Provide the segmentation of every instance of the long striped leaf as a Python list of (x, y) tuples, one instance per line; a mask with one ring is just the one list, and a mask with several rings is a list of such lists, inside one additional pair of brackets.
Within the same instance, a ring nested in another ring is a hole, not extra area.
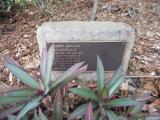
[(54, 47), (55, 46), (51, 45), (48, 51), (47, 56), (46, 65), (45, 78), (45, 83), (44, 81), (46, 89), (48, 90), (49, 89), (49, 85), (51, 80), (51, 73), (53, 65), (52, 67), (53, 63), (54, 55)]
[(140, 103), (136, 101), (136, 100), (124, 98), (120, 98), (118, 99), (112, 100), (106, 103), (105, 105), (106, 105), (110, 107), (115, 107), (128, 106), (133, 106), (138, 104)]
[(124, 74), (123, 71), (123, 66), (121, 65), (116, 71), (112, 77), (112, 78), (109, 83), (108, 87), (110, 87), (114, 84), (116, 83), (120, 76), (122, 76)]
[(83, 88), (73, 88), (69, 89), (72, 93), (77, 94), (88, 99), (95, 100), (93, 101), (98, 101), (99, 99), (95, 93), (90, 89), (88, 88), (89, 89)]
[(23, 70), (15, 65), (13, 64), (12, 64), (6, 60), (4, 58), (5, 66), (18, 78), (19, 78), (20, 81), (29, 86), (36, 89), (39, 89), (40, 87), (39, 83), (35, 80)]
[(118, 76), (116, 80), (113, 84), (108, 87), (108, 92), (109, 98), (111, 98), (115, 92), (119, 89), (121, 85), (124, 81), (125, 79), (124, 75), (119, 75), (121, 76)]
[(107, 110), (106, 113), (109, 120), (119, 120), (118, 116), (112, 111), (111, 110)]
[(18, 115), (16, 120), (20, 120), (27, 112), (33, 109), (39, 105), (41, 103), (39, 101), (43, 98), (40, 96), (41, 97), (37, 97), (33, 99), (31, 100), (33, 101), (28, 102), (20, 112)]
[(98, 85), (98, 90), (100, 95), (105, 85), (105, 80), (104, 69), (103, 64), (100, 58), (99, 57), (98, 55), (97, 58), (97, 71)]
[(9, 114), (11, 115), (7, 115), (8, 120), (16, 120), (16, 116)]
[(91, 103), (89, 103), (87, 109), (85, 116), (85, 120), (94, 120), (94, 119), (93, 116), (94, 118), (93, 113), (93, 108)]
[(87, 104), (84, 104), (76, 108), (73, 112), (69, 117), (68, 120), (73, 120), (77, 118), (82, 117), (85, 113), (87, 109)]
[(10, 91), (8, 91), (5, 93), (9, 96), (16, 97), (24, 97), (22, 96), (26, 97), (28, 96), (29, 97), (34, 96), (39, 92), (37, 90), (29, 88), (21, 88), (23, 89), (18, 89)]
[(0, 105), (12, 104), (15, 103), (25, 101), (27, 101), (31, 98), (27, 96), (13, 96), (15, 97), (8, 95), (4, 95), (6, 96), (1, 96), (0, 99)]
[(47, 118), (41, 110), (39, 107), (39, 119), (37, 120), (47, 120)]
[(53, 110), (53, 118), (56, 120), (63, 120), (63, 116), (62, 105), (62, 98), (60, 88), (58, 88), (55, 98)]
[(39, 120), (39, 117), (37, 113), (37, 110), (35, 108), (34, 113), (34, 117), (33, 115), (34, 120)]
[(83, 64), (85, 62), (81, 62), (79, 63), (78, 63), (74, 65), (65, 72), (61, 77), (54, 81), (51, 88), (53, 89), (55, 87), (61, 83), (67, 80), (68, 81), (73, 79), (74, 78), (77, 71)]

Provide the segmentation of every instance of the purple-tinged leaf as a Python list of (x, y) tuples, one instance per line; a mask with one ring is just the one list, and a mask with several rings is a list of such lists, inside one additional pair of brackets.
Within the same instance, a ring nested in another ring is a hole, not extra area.
[(16, 66), (25, 71), (23, 67), (20, 65), (14, 60), (10, 57), (6, 55), (3, 56), (3, 61), (6, 63), (15, 65)]
[(44, 81), (46, 90), (47, 92), (49, 89), (49, 87), (51, 79), (51, 73), (53, 65), (54, 53), (54, 45), (52, 44), (49, 49), (47, 55), (46, 65), (45, 78), (45, 83)]
[(136, 113), (140, 111), (141, 111), (142, 107), (146, 104), (144, 103), (140, 103), (134, 106), (133, 107), (129, 113), (132, 114)]
[(100, 95), (105, 85), (105, 80), (104, 69), (103, 64), (100, 58), (99, 57), (98, 55), (97, 58), (97, 75), (98, 87), (98, 91)]
[(34, 111), (34, 117), (33, 115), (34, 120), (39, 120), (39, 116), (38, 118), (36, 107)]
[(134, 106), (139, 104), (140, 103), (136, 101), (136, 100), (124, 98), (121, 98), (117, 99), (108, 101), (105, 105), (111, 107), (115, 107), (128, 106)]
[(84, 63), (85, 62), (81, 62), (79, 63), (78, 63), (74, 65), (65, 72), (61, 77), (54, 81), (51, 88), (53, 89), (55, 87), (61, 83), (64, 83), (62, 82), (66, 83), (67, 80), (67, 82), (73, 79), (74, 77), (75, 79), (75, 75), (77, 71), (77, 70), (81, 69), (80, 68)]
[(16, 89), (11, 91), (7, 91), (5, 94), (8, 96), (13, 97), (30, 97), (34, 96), (39, 92), (37, 90), (29, 88), (24, 88), (20, 89)]
[(47, 48), (45, 47), (43, 48), (42, 49), (42, 50), (40, 58), (40, 69), (41, 77), (44, 84), (46, 70), (46, 66), (47, 56)]
[(27, 112), (37, 107), (40, 103), (40, 100), (44, 97), (38, 96), (40, 97), (37, 97), (33, 99), (24, 106), (24, 107), (19, 113), (16, 120), (20, 120)]
[(20, 81), (32, 88), (39, 89), (40, 89), (40, 87), (39, 83), (35, 80), (28, 74), (23, 70), (15, 65), (7, 62), (5, 62), (5, 66), (18, 78), (19, 78)]
[(7, 115), (15, 113), (22, 109), (24, 106), (25, 105), (18, 105), (20, 106), (12, 107), (0, 113), (0, 119), (4, 119)]
[(21, 102), (24, 101), (22, 102), (27, 101), (31, 98), (27, 96), (17, 96), (3, 95), (5, 96), (0, 96), (0, 105), (13, 104), (14, 103)]
[(7, 115), (8, 120), (16, 120), (16, 116), (14, 115), (8, 114), (10, 115)]
[(109, 120), (119, 120), (118, 116), (112, 111), (111, 110), (107, 110), (106, 113)]
[(152, 96), (140, 96), (142, 97), (138, 97), (137, 96), (136, 101), (141, 102), (142, 102), (154, 99)]
[(47, 120), (47, 118), (41, 110), (39, 107), (39, 120)]
[(68, 119), (69, 120), (75, 120), (75, 119), (83, 116), (83, 114), (84, 116), (87, 109), (87, 104), (84, 104), (80, 106), (75, 109), (70, 115)]
[(122, 64), (115, 72), (114, 75), (113, 75), (111, 80), (110, 81), (108, 86), (110, 87), (111, 86), (116, 83), (120, 76), (122, 76), (124, 73)]
[(125, 79), (124, 75), (121, 75), (117, 77), (116, 81), (112, 84), (108, 86), (108, 93), (110, 99), (114, 94), (120, 87), (124, 81)]
[(89, 89), (83, 88), (73, 88), (69, 89), (72, 93), (77, 94), (88, 99), (95, 100), (93, 101), (98, 101), (99, 99), (95, 93), (92, 91), (94, 90), (92, 90), (88, 88)]
[(87, 110), (85, 116), (85, 120), (94, 120), (93, 115), (93, 108), (91, 103), (90, 102), (87, 108)]
[(85, 65), (81, 67), (76, 71), (74, 76), (77, 76), (86, 71), (88, 67), (88, 65)]
[(61, 92), (60, 88), (58, 88), (55, 98), (53, 110), (53, 118), (56, 120), (63, 120), (63, 116), (62, 103), (62, 99)]

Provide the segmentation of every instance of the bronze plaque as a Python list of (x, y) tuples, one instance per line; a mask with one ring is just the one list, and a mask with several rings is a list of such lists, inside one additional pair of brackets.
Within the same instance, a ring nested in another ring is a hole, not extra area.
[[(85, 61), (85, 64), (88, 64), (88, 71), (96, 71), (97, 54), (100, 57), (103, 63), (105, 71), (115, 71), (122, 63), (122, 61), (125, 49), (126, 43), (127, 42), (65, 42), (67, 43), (64, 42), (60, 43), (54, 43), (55, 49), (55, 57), (53, 66), (53, 70), (56, 71), (65, 71), (69, 68), (76, 63), (83, 61)], [(49, 44), (48, 46), (50, 46)]]

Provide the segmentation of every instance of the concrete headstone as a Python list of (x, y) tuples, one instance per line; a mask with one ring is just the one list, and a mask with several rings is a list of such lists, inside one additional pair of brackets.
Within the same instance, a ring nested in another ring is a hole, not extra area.
[(39, 27), (38, 28), (37, 33), (37, 37), (40, 50), (40, 52), (43, 47), (48, 47), (51, 45), (49, 44), (54, 44), (55, 50), (55, 56), (53, 72), (54, 76), (56, 77), (63, 73), (66, 70), (75, 63), (82, 61), (85, 61), (88, 66), (88, 71), (85, 73), (79, 76), (80, 77), (85, 80), (95, 80), (96, 78), (96, 58), (98, 54), (102, 60), (106, 74), (111, 74), (122, 64), (123, 64), (123, 68), (125, 72), (127, 71), (128, 63), (134, 43), (135, 36), (135, 32), (134, 31), (129, 25), (122, 23), (109, 22), (81, 21), (67, 21), (65, 22), (50, 22), (44, 23)]

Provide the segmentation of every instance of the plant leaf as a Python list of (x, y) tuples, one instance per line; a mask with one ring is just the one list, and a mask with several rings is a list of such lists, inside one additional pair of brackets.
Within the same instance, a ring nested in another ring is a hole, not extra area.
[(0, 104), (2, 105), (11, 104), (19, 102), (26, 101), (30, 99), (27, 95), (26, 97), (24, 96), (13, 96), (15, 97), (8, 95), (4, 95), (6, 96), (1, 96), (0, 99)]
[(114, 107), (127, 106), (133, 106), (138, 104), (140, 103), (136, 101), (136, 100), (124, 98), (120, 98), (118, 99), (112, 100), (106, 103), (105, 105), (109, 106), (110, 107)]
[(8, 120), (16, 120), (16, 116), (10, 114), (8, 115), (7, 116)]
[(85, 120), (93, 120), (94, 119), (93, 116), (93, 108), (91, 103), (89, 103), (87, 109), (85, 117)]
[(4, 119), (7, 115), (12, 114), (18, 111), (24, 107), (24, 105), (18, 105), (20, 106), (12, 107), (0, 113), (0, 119)]
[(39, 120), (47, 120), (47, 118), (42, 112), (40, 108), (39, 109)]
[(53, 89), (55, 87), (59, 84), (64, 82), (65, 80), (65, 82), (71, 80), (75, 77), (75, 74), (79, 68), (83, 65), (84, 62), (79, 62), (81, 63), (78, 63), (74, 65), (65, 72), (61, 77), (54, 81), (51, 88)]
[(34, 111), (34, 117), (33, 115), (34, 120), (39, 120), (39, 116), (38, 118), (36, 107)]
[(83, 88), (73, 88), (69, 89), (72, 93), (77, 94), (88, 99), (95, 100), (93, 101), (98, 101), (99, 100), (97, 96), (92, 90), (88, 88), (89, 89)]
[(19, 67), (18, 67), (15, 65), (9, 62), (7, 61), (9, 60), (4, 59), (5, 65), (17, 78), (19, 78), (20, 81), (29, 86), (33, 88), (39, 89), (40, 87), (39, 83), (35, 80), (23, 70)]
[(109, 120), (119, 120), (119, 119), (116, 114), (112, 111), (111, 110), (107, 110), (106, 113)]
[(31, 100), (33, 101), (28, 102), (24, 107), (19, 113), (16, 120), (20, 120), (29, 110), (33, 109), (39, 105), (41, 103), (39, 101), (43, 98), (40, 96), (38, 97), (37, 97), (33, 99)]
[(87, 109), (87, 104), (84, 104), (80, 106), (75, 109), (70, 115), (68, 119), (69, 120), (73, 120), (79, 117), (83, 117), (81, 116), (84, 115)]
[(111, 98), (115, 92), (119, 89), (121, 85), (124, 81), (125, 79), (124, 75), (119, 75), (116, 80), (113, 84), (108, 86), (108, 91), (109, 89), (108, 93), (110, 99)]
[(46, 89), (49, 90), (49, 86), (51, 79), (51, 73), (53, 65), (52, 67), (53, 63), (54, 55), (54, 48), (53, 44), (52, 44), (49, 49), (47, 55), (46, 66), (45, 79), (45, 83), (44, 81)]
[(43, 81), (44, 84), (45, 78), (46, 68), (47, 54), (47, 48), (45, 47), (43, 48), (42, 49), (42, 50), (40, 58), (40, 69), (41, 77)]
[(18, 89), (10, 91), (8, 91), (5, 93), (9, 96), (16, 97), (27, 97), (28, 96), (29, 97), (34, 96), (39, 92), (34, 89), (28, 88), (21, 88), (23, 89)]
[(99, 57), (98, 55), (97, 58), (97, 73), (98, 83), (98, 87), (99, 95), (103, 89), (105, 85), (105, 80), (104, 69), (103, 64), (100, 58)]
[(60, 88), (58, 88), (55, 98), (53, 110), (53, 118), (56, 120), (63, 120), (63, 116), (62, 105), (62, 99), (61, 92)]
[(121, 67), (120, 65), (118, 69), (117, 69), (112, 77), (112, 78), (109, 83), (108, 87), (110, 87), (117, 82), (117, 78), (118, 80), (120, 76), (124, 74), (123, 70), (123, 66), (121, 64)]

